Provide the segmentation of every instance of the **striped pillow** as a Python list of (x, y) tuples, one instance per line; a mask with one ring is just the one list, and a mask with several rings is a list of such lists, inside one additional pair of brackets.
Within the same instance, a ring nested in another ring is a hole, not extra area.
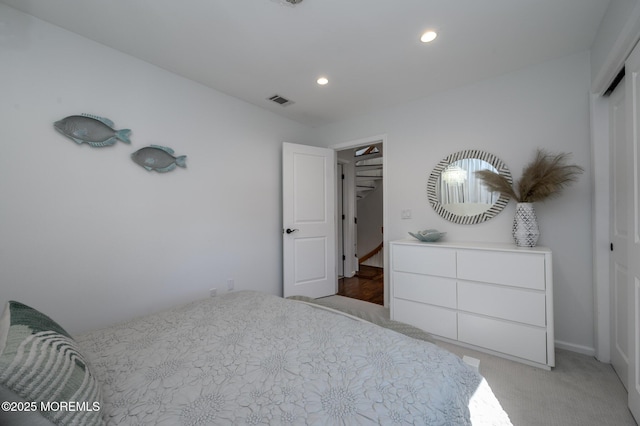
[(82, 355), (78, 351), (75, 342), (65, 330), (47, 316), (34, 309), (15, 301), (9, 301), (0, 320), (0, 385), (11, 391), (28, 402), (35, 403), (41, 415), (57, 425), (104, 425), (100, 411), (101, 405), (101, 390)]

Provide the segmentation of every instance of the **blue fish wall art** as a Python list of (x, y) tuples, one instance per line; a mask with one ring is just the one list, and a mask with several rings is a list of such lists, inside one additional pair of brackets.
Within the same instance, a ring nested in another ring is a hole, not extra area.
[(147, 171), (166, 172), (171, 171), (177, 167), (175, 166), (186, 167), (186, 156), (173, 157), (174, 152), (171, 148), (155, 145), (151, 145), (140, 149), (132, 154), (131, 157), (133, 161), (146, 169)]
[(86, 143), (93, 147), (101, 147), (113, 145), (118, 140), (126, 143), (130, 143), (129, 136), (132, 130), (128, 129), (116, 130), (113, 122), (106, 118), (85, 114), (67, 117), (54, 123), (54, 127), (57, 131), (73, 140), (79, 144)]

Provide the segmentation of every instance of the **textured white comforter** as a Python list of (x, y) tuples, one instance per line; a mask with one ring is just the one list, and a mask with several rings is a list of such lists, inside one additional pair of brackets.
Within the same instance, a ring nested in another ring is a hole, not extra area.
[(104, 390), (103, 414), (110, 425), (238, 425), (249, 424), (338, 425), (403, 424), (456, 425), (480, 424), (507, 426), (510, 422), (483, 378), (454, 355), (430, 343), (414, 339), (363, 321), (298, 302), (256, 292), (235, 292), (223, 296), (201, 300), (184, 306), (76, 337)]

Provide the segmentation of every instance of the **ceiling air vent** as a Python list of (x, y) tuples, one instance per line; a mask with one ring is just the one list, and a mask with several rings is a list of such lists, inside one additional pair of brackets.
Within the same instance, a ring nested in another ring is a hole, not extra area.
[(286, 106), (292, 104), (293, 102), (279, 95), (275, 94), (267, 99), (276, 103), (282, 106)]

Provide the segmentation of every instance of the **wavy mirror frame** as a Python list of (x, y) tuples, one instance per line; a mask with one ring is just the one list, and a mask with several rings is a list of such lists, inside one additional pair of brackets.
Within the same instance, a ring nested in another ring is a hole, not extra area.
[(431, 173), (427, 185), (427, 191), (428, 199), (432, 207), (439, 215), (447, 220), (457, 224), (476, 224), (484, 222), (494, 217), (503, 210), (509, 201), (509, 198), (501, 193), (497, 202), (490, 208), (484, 212), (479, 214), (466, 216), (458, 215), (447, 210), (439, 201), (436, 196), (436, 188), (440, 177), (445, 168), (457, 161), (470, 158), (483, 160), (495, 167), (499, 174), (505, 176), (511, 184), (513, 182), (510, 170), (503, 161), (494, 155), (480, 150), (464, 150), (452, 154), (446, 157), (437, 164)]

